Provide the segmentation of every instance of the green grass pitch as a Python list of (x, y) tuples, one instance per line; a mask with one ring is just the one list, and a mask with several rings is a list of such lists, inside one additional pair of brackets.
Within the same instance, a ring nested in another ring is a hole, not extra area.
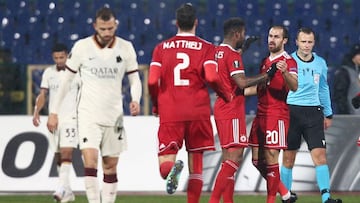
[[(176, 195), (170, 195), (162, 194), (164, 195), (134, 194), (118, 194), (116, 203), (186, 203), (186, 197), (184, 194)], [(49, 203), (54, 201), (51, 197), (51, 194), (43, 194), (39, 195), (29, 194), (12, 194), (8, 195), (0, 194), (0, 203)], [(266, 198), (263, 193), (255, 194), (248, 195), (250, 194), (236, 194), (234, 198), (234, 203), (264, 203)], [(337, 193), (333, 195), (336, 198), (341, 198), (344, 203), (360, 203), (360, 195), (355, 193)], [(321, 203), (320, 195), (316, 194), (306, 194), (298, 193), (298, 199), (297, 203)], [(76, 194), (76, 198), (75, 203), (88, 203), (84, 194)], [(209, 194), (207, 193), (202, 195), (200, 203), (207, 203), (209, 199)], [(277, 202), (281, 202), (279, 198)]]

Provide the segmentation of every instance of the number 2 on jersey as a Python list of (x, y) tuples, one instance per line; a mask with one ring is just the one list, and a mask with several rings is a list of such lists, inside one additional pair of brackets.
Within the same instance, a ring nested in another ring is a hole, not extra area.
[(182, 62), (176, 65), (176, 66), (174, 69), (174, 86), (188, 86), (189, 84), (189, 80), (187, 79), (182, 79), (180, 74), (181, 72), (181, 70), (183, 70), (189, 67), (190, 61), (189, 56), (185, 53), (180, 53), (182, 52), (178, 53), (177, 52), (176, 58), (178, 59), (182, 59)]

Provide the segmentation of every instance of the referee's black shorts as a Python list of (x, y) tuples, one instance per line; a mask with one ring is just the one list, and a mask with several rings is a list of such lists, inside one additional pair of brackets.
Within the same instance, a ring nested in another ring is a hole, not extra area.
[(310, 151), (315, 148), (326, 148), (325, 138), (324, 131), (324, 117), (322, 109), (320, 106), (305, 106), (289, 105), (290, 115), (290, 124), (288, 134), (288, 150), (296, 150), (300, 148), (301, 144), (301, 137), (303, 137), (307, 144)]

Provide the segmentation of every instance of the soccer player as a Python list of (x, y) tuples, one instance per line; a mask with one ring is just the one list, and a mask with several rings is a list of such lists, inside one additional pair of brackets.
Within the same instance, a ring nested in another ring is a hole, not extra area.
[(169, 194), (174, 193), (178, 185), (178, 178), (183, 167), (183, 163), (180, 159), (175, 162), (178, 151), (182, 146), (184, 140), (188, 155), (189, 177), (187, 191), (187, 203), (195, 203), (199, 202), (203, 183), (202, 175), (203, 167), (203, 152), (207, 150), (214, 150), (214, 136), (210, 119), (210, 100), (206, 82), (215, 89), (219, 95), (225, 97), (225, 101), (231, 100), (231, 94), (225, 95), (217, 72), (217, 64), (215, 60), (215, 47), (211, 44), (200, 38), (195, 35), (198, 22), (195, 8), (189, 3), (180, 6), (176, 11), (176, 24), (178, 28), (177, 35), (162, 42), (155, 47), (150, 68), (148, 84), (153, 106), (153, 114), (159, 115), (160, 123), (158, 131), (158, 156), (160, 173), (162, 178), (166, 179), (166, 189)]
[[(54, 200), (63, 202), (74, 201), (75, 197), (71, 189), (69, 174), (71, 169), (73, 149), (77, 147), (78, 143), (77, 115), (76, 111), (77, 97), (80, 86), (80, 82), (77, 76), (70, 86), (69, 93), (65, 96), (64, 101), (59, 110), (59, 125), (56, 131), (49, 134), (49, 139), (50, 145), (55, 154), (55, 159), (58, 165), (59, 183), (58, 189), (53, 194)], [(40, 126), (40, 112), (44, 106), (47, 100), (47, 95), (49, 95), (49, 101), (48, 103), (49, 109), (52, 108), (54, 97), (56, 96), (61, 79), (64, 75), (65, 71), (65, 67), (68, 51), (66, 45), (58, 43), (52, 49), (52, 57), (55, 65), (46, 68), (42, 76), (40, 95), (37, 96), (34, 108), (34, 112), (32, 121), (34, 126)]]
[(219, 75), (221, 79), (222, 83), (226, 90), (230, 94), (235, 95), (231, 102), (227, 102), (221, 97), (217, 97), (214, 107), (214, 114), (218, 133), (222, 149), (223, 161), (219, 172), (216, 179), (215, 185), (209, 203), (219, 203), (222, 196), (224, 202), (228, 203), (233, 202), (234, 182), (234, 174), (238, 169), (242, 159), (244, 148), (248, 146), (248, 139), (246, 134), (245, 105), (245, 98), (243, 92), (245, 87), (252, 86), (270, 79), (278, 69), (274, 66), (270, 67), (268, 71), (253, 77), (246, 77), (241, 55), (237, 49), (243, 44), (245, 37), (245, 22), (240, 18), (230, 18), (224, 22), (223, 30), (224, 36), (224, 40), (216, 49)]
[(297, 152), (301, 144), (302, 136), (306, 142), (315, 166), (317, 184), (321, 192), (322, 199), (322, 203), (341, 203), (341, 199), (331, 199), (330, 194), (330, 178), (326, 155), (326, 146), (324, 130), (331, 126), (333, 113), (332, 112), (329, 88), (327, 81), (327, 74), (328, 68), (325, 60), (312, 51), (315, 44), (315, 34), (312, 29), (304, 27), (299, 29), (296, 39), (296, 44), (298, 48), (295, 52), (290, 55), (296, 60), (298, 67), (298, 81), (299, 87), (296, 92), (290, 91), (287, 98), (287, 103), (289, 104), (290, 116), (290, 125), (288, 133), (288, 148), (284, 150), (283, 157), (283, 164), (281, 168), (281, 179), (287, 188), (291, 190), (292, 178), (292, 172)]
[(298, 86), (297, 79), (297, 65), (295, 61), (283, 48), (288, 41), (288, 32), (286, 28), (282, 26), (272, 26), (269, 31), (268, 36), (268, 47), (270, 54), (262, 61), (260, 72), (262, 73), (268, 70), (269, 66), (275, 66), (279, 69), (275, 74), (272, 80), (261, 83), (256, 86), (245, 90), (245, 95), (257, 94), (258, 99), (257, 112), (252, 124), (249, 140), (249, 144), (252, 149), (252, 158), (253, 164), (259, 171), (262, 176), (266, 179), (267, 185), (267, 203), (274, 203), (276, 200), (276, 195), (279, 190), (283, 202), (296, 202), (296, 196), (290, 194), (285, 186), (281, 183), (280, 178), (278, 159), (280, 150), (287, 148), (287, 134), (289, 123), (289, 111), (286, 102), (287, 95), (289, 90), (296, 91)]
[[(84, 179), (87, 198), (89, 203), (107, 202), (115, 202), (117, 191), (117, 170), (118, 158), (121, 152), (126, 149), (126, 138), (123, 127), (122, 81), (126, 73), (129, 79), (131, 96), (132, 100), (129, 107), (131, 115), (135, 116), (139, 114), (140, 108), (139, 104), (142, 91), (135, 51), (132, 43), (114, 35), (118, 26), (114, 12), (110, 8), (104, 7), (97, 11), (93, 26), (96, 32), (94, 35), (81, 39), (75, 43), (69, 56), (66, 65), (65, 80), (72, 80), (76, 72), (80, 72), (80, 76), (82, 83), (81, 94), (78, 107), (79, 144), (83, 155), (85, 175)], [(48, 128), (53, 131), (57, 125), (57, 115), (59, 111), (58, 106), (65, 91), (65, 83), (62, 83), (59, 89), (61, 93), (56, 99), (56, 105), (51, 109), (48, 124)], [(97, 177), (98, 157), (99, 151), (102, 157), (103, 179), (101, 193)]]

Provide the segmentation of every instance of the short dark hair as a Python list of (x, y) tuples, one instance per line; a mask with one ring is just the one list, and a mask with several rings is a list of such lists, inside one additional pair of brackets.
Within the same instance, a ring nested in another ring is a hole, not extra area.
[(270, 28), (282, 29), (283, 31), (283, 38), (285, 38), (289, 40), (289, 33), (287, 28), (283, 25), (275, 25)]
[(187, 4), (182, 4), (176, 11), (176, 18), (179, 28), (183, 30), (190, 30), (193, 28), (196, 18), (196, 10), (192, 5), (191, 3), (185, 3)]
[(228, 35), (238, 31), (243, 31), (241, 30), (245, 29), (245, 22), (242, 18), (238, 17), (233, 17), (228, 19), (224, 22), (223, 27), (224, 37)]
[(99, 18), (104, 21), (107, 21), (111, 19), (111, 17), (114, 17), (116, 20), (116, 16), (114, 12), (108, 7), (103, 7), (99, 9), (98, 9), (95, 16), (95, 21)]
[(61, 43), (56, 43), (52, 48), (52, 53), (57, 52), (61, 52), (63, 51), (67, 53), (68, 51), (67, 46), (65, 44)]
[(313, 34), (315, 38), (315, 33), (311, 28), (307, 27), (301, 27), (298, 31), (296, 37), (297, 39), (299, 35), (299, 33), (301, 33), (302, 32), (308, 34)]

